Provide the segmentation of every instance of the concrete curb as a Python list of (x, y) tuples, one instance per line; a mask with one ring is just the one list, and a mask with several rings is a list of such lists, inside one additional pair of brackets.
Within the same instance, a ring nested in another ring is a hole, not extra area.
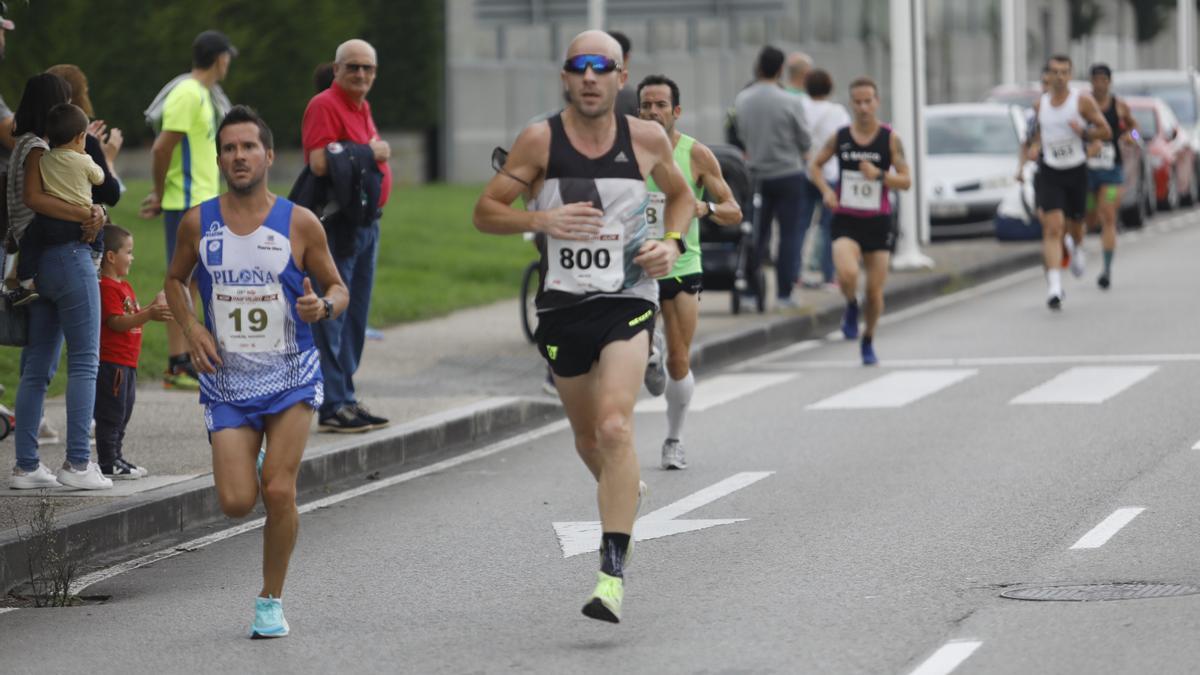
[[(840, 326), (843, 308), (839, 303), (830, 307), (813, 309), (800, 314), (781, 316), (765, 324), (717, 336), (693, 345), (691, 357), (691, 367), (698, 372), (710, 371), (738, 359), (742, 359), (798, 341), (819, 338)], [(951, 272), (936, 273), (894, 284), (885, 289), (886, 311), (893, 311), (938, 297), (948, 292), (979, 284), (1004, 275), (1041, 264), (1042, 258), (1041, 250), (1016, 251)]]
[[(309, 451), (302, 462), (298, 480), (298, 500), (322, 496), (327, 486), (351, 479), (362, 478), (375, 471), (392, 471), (418, 460), (468, 447), (478, 441), (512, 433), (527, 426), (561, 418), (561, 407), (555, 402), (512, 397), (487, 399), (468, 406)], [(57, 533), (61, 541), (86, 541), (87, 547), (68, 551), (77, 560), (105, 559), (127, 547), (155, 538), (170, 537), (223, 520), (211, 474), (138, 494), (121, 501), (68, 513), (60, 518)], [(0, 533), (0, 591), (6, 592), (27, 580), (26, 544), (11, 530)]]

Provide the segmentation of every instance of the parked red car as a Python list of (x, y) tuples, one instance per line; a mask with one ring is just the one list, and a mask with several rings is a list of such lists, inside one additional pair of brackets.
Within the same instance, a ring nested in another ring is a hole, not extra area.
[(1146, 151), (1154, 179), (1156, 201), (1162, 208), (1175, 209), (1182, 203), (1196, 204), (1200, 199), (1200, 186), (1196, 174), (1196, 155), (1190, 134), (1179, 122), (1169, 105), (1160, 98), (1142, 97), (1125, 97), (1138, 126), (1140, 134), (1146, 145)]

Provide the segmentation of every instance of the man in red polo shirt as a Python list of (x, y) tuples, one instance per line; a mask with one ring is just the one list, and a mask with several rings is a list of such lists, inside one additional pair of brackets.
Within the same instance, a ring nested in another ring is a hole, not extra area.
[[(356, 400), (353, 377), (363, 353), (380, 231), (379, 223), (376, 218), (369, 227), (359, 227), (355, 233), (353, 250), (347, 255), (334, 254), (338, 270), (350, 293), (350, 305), (340, 318), (313, 324), (313, 334), (321, 355), (325, 400), (319, 411), (319, 430), (345, 433), (362, 432), (388, 425), (388, 420), (371, 414)], [(328, 171), (326, 146), (332, 142), (352, 143), (370, 146), (383, 177), (379, 202), (380, 209), (386, 204), (391, 189), (390, 150), (388, 143), (379, 137), (366, 97), (376, 77), (377, 61), (375, 49), (365, 41), (353, 38), (337, 47), (334, 64), (334, 82), (329, 88), (313, 97), (306, 108), (302, 125), (302, 138), (306, 160), (315, 176), (326, 176)]]

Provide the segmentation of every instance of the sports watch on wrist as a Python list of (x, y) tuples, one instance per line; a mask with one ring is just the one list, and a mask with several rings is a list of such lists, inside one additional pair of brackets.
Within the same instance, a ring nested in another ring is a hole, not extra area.
[(321, 299), (323, 303), (325, 311), (322, 320), (331, 319), (333, 314), (333, 303), (330, 299), (322, 297)]
[(687, 247), (682, 237), (682, 233), (675, 231), (667, 231), (664, 236), (664, 241), (674, 241), (678, 247), (680, 255), (686, 253)]
[(709, 211), (708, 216), (710, 217), (714, 215), (716, 207), (714, 203), (710, 201), (705, 202)]

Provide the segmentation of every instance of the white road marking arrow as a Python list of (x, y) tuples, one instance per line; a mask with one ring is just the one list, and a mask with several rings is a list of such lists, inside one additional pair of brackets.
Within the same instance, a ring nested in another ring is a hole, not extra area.
[[(675, 520), (679, 517), (759, 481), (774, 473), (773, 471), (760, 472), (742, 472), (641, 517), (636, 522), (634, 528), (634, 541), (642, 541), (739, 522), (747, 519), (741, 518), (729, 519)], [(593, 522), (553, 522), (565, 558), (581, 554), (598, 551), (601, 535), (601, 523)]]

